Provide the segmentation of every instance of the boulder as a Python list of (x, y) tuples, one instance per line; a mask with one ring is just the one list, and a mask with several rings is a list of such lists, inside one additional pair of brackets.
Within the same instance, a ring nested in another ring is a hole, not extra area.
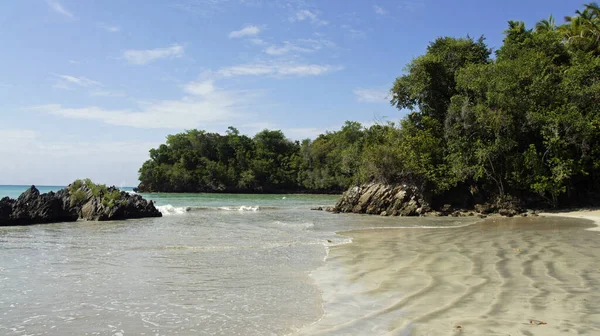
[(488, 214), (492, 212), (493, 211), (492, 207), (489, 203), (486, 203), (482, 204), (475, 204), (474, 209), (479, 213), (484, 214)]
[(369, 183), (358, 186), (355, 186), (350, 188), (345, 192), (332, 210), (334, 212), (374, 214), (386, 216), (419, 216), (431, 210), (429, 204), (425, 199), (420, 191), (416, 186), (408, 184), (396, 184)]
[(25, 225), (75, 221), (79, 219), (100, 221), (107, 220), (119, 220), (132, 218), (161, 217), (161, 213), (157, 210), (152, 201), (148, 201), (139, 196), (120, 191), (114, 187), (109, 187), (93, 185), (97, 188), (94, 193), (89, 185), (85, 184), (79, 184), (76, 190), (72, 185), (55, 193), (51, 192), (43, 194), (33, 185), (15, 200), (6, 197), (0, 200), (0, 226), (17, 225)]
[(77, 212), (70, 208), (69, 204), (65, 204), (64, 200), (54, 192), (50, 192), (42, 195), (35, 186), (31, 186), (30, 188), (20, 195), (12, 205), (12, 211), (10, 218), (12, 223), (7, 225), (19, 225), (38, 224), (56, 222), (63, 222), (76, 221), (78, 218)]
[(11, 217), (15, 200), (9, 198), (9, 197), (5, 197), (0, 200), (0, 226), (9, 225), (10, 225)]

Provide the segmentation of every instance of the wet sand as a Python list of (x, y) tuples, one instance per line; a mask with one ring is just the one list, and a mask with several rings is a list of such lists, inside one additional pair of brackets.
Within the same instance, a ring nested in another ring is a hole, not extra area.
[[(598, 228), (591, 221), (564, 217), (539, 217), (535, 218), (494, 218), (466, 227), (443, 229), (375, 229), (340, 233), (353, 238), (353, 243), (331, 248), (326, 264), (311, 274), (323, 292), (324, 315), (319, 321), (301, 330), (300, 335), (580, 335), (600, 335), (600, 234), (585, 229)], [(598, 214), (578, 214), (589, 218)]]

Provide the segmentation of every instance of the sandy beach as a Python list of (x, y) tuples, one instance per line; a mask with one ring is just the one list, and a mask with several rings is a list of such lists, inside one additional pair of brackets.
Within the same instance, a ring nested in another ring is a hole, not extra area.
[(311, 275), (323, 291), (324, 313), (322, 319), (300, 331), (301, 335), (559, 335), (600, 334), (600, 269), (598, 265), (600, 235), (585, 230), (599, 228), (589, 220), (600, 219), (600, 211), (576, 212), (550, 214), (533, 218), (491, 218), (470, 226), (447, 229), (418, 228), (359, 230), (341, 233), (352, 238), (354, 243), (332, 247), (326, 264)]

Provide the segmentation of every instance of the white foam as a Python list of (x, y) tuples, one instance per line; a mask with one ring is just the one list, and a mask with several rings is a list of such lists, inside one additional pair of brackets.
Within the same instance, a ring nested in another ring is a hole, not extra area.
[(161, 206), (157, 206), (157, 208), (163, 215), (164, 216), (175, 215), (179, 215), (184, 214), (190, 211), (190, 207), (175, 207), (169, 204)]
[(241, 205), (243, 206), (235, 207), (221, 207), (217, 208), (220, 210), (231, 211), (239, 211), (243, 212), (244, 211), (248, 211), (255, 212), (260, 210), (260, 206), (247, 206)]

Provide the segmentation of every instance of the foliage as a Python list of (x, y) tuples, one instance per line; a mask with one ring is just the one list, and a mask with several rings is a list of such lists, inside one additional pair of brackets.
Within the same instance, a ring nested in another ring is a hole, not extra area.
[(267, 192), (282, 191), (338, 192), (354, 184), (369, 181), (397, 182), (410, 181), (440, 197), (460, 189), (479, 199), (520, 200), (524, 203), (562, 205), (597, 197), (600, 189), (600, 58), (600, 7), (592, 2), (559, 25), (552, 14), (529, 30), (523, 22), (509, 20), (502, 46), (493, 55), (483, 39), (443, 37), (432, 42), (422, 56), (417, 57), (406, 66), (405, 73), (396, 79), (390, 91), (392, 105), (408, 112), (399, 123), (377, 124), (367, 128), (355, 122), (347, 122), (339, 131), (322, 133), (315, 139), (292, 142), (280, 131), (265, 130), (250, 139), (231, 127), (225, 135), (195, 130), (168, 136), (166, 143), (150, 151), (150, 158), (140, 169), (140, 187), (145, 190), (164, 191), (194, 191)]
[(88, 178), (84, 179), (79, 179), (70, 184), (69, 188), (70, 200), (71, 206), (81, 205), (93, 197), (99, 197), (103, 201), (101, 201), (104, 206), (111, 208), (119, 204), (124, 205), (126, 201), (121, 191), (113, 187), (110, 188), (103, 184), (97, 184), (93, 182)]

